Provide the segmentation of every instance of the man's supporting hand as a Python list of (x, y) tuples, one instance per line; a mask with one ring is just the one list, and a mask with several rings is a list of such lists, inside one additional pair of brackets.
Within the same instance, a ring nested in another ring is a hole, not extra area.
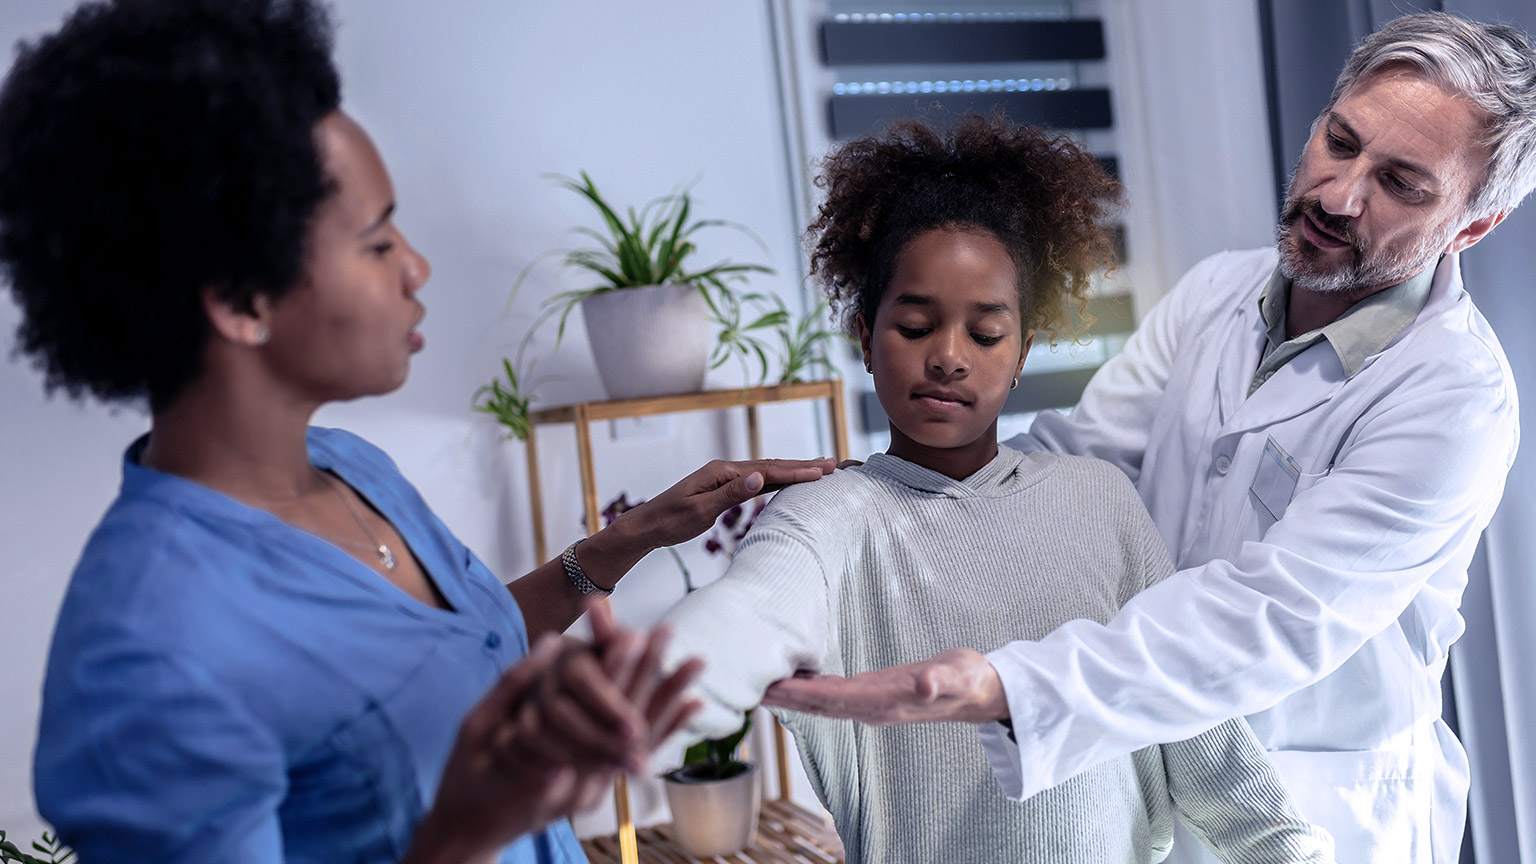
[(1009, 713), (1002, 684), (995, 670), (981, 653), (968, 649), (951, 649), (925, 661), (901, 665), (848, 677), (813, 675), (782, 680), (772, 685), (765, 696), (764, 705), (832, 717), (851, 719), (878, 726), (923, 722), (963, 722), (977, 724), (1008, 719)]

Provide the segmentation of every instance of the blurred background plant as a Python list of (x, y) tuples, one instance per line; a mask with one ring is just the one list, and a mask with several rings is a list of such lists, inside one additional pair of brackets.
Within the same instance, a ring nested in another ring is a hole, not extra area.
[(844, 334), (839, 331), (826, 328), (830, 318), (830, 310), (825, 302), (820, 302), (802, 317), (791, 322), (786, 310), (784, 324), (777, 329), (780, 351), (780, 384), (798, 383), (808, 379), (813, 370), (819, 371), (830, 377), (835, 377), (838, 372), (827, 356), (827, 343)]
[(733, 734), (717, 739), (706, 739), (688, 748), (685, 753), (682, 766), (667, 773), (667, 778), (680, 782), (704, 782), (730, 779), (750, 770), (751, 766), (735, 757), (751, 727), (752, 713), (746, 712), (742, 726)]
[(768, 496), (760, 496), (751, 502), (734, 506), (725, 511), (705, 538), (704, 549), (710, 555), (724, 554), (728, 560), (733, 557), (737, 548), (768, 503)]
[[(531, 431), (530, 408), (534, 394), (532, 385), (524, 385), (532, 371), (531, 363), (527, 368), (527, 373), (520, 375), (512, 360), (503, 357), (502, 361), (506, 379), (504, 383), (499, 376), (495, 376), (490, 383), (479, 388), (474, 395), (472, 405), (473, 410), (490, 415), (507, 429), (507, 437), (526, 442)], [(519, 351), (519, 364), (523, 360)]]
[(48, 832), (43, 832), (41, 840), (32, 842), (32, 850), (47, 857), (39, 857), (22, 852), (17, 846), (6, 839), (6, 832), (0, 829), (0, 862), (19, 862), (19, 864), (64, 864), (77, 860), (73, 851), (63, 845), (56, 836)]

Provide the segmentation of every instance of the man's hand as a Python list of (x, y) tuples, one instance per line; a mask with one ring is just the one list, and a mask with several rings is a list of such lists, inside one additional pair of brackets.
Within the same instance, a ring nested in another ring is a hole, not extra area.
[(846, 678), (816, 675), (782, 680), (771, 685), (764, 699), (765, 705), (819, 715), (851, 719), (876, 726), (945, 721), (980, 724), (1009, 718), (1009, 712), (999, 675), (981, 653), (968, 649), (951, 649), (925, 661), (897, 666)]
[(835, 468), (833, 459), (793, 460), (712, 461), (648, 501), (626, 512), (615, 524), (653, 549), (686, 542), (709, 530), (724, 511), (756, 496), (795, 483), (811, 481), (830, 473)]

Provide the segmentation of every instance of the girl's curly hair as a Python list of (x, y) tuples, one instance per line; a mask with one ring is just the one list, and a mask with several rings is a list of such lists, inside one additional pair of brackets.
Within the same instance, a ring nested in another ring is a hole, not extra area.
[(1115, 254), (1101, 223), (1121, 203), (1120, 188), (1092, 156), (1069, 138), (1010, 122), (1004, 117), (967, 114), (945, 128), (923, 120), (903, 119), (882, 133), (848, 141), (829, 154), (816, 181), (828, 194), (806, 236), (812, 246), (811, 267), (841, 323), (851, 333), (858, 315), (871, 324), (902, 250), (914, 237), (934, 229), (978, 229), (993, 235), (1007, 248), (1018, 272), (1021, 315), (1026, 327), (1045, 332), (1053, 345), (1061, 336), (1075, 341), (1092, 321), (1085, 311), (1091, 274), (1112, 267)]

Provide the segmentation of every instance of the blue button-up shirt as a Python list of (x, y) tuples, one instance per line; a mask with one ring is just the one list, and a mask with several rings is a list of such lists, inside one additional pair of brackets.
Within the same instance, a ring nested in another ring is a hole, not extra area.
[[(63, 604), (49, 659), (34, 772), (39, 810), (85, 861), (186, 862), (393, 862), (402, 856), (432, 799), (462, 716), (528, 648), (522, 617), (509, 592), (434, 515), (385, 454), (348, 432), (310, 429), (310, 461), (342, 478), (393, 524), (452, 608), (423, 606), (340, 548), (199, 484), (138, 465), (143, 439), (127, 451), (121, 492), (86, 545)], [(560, 822), (507, 848), (503, 864), (585, 862), (567, 822)]]

